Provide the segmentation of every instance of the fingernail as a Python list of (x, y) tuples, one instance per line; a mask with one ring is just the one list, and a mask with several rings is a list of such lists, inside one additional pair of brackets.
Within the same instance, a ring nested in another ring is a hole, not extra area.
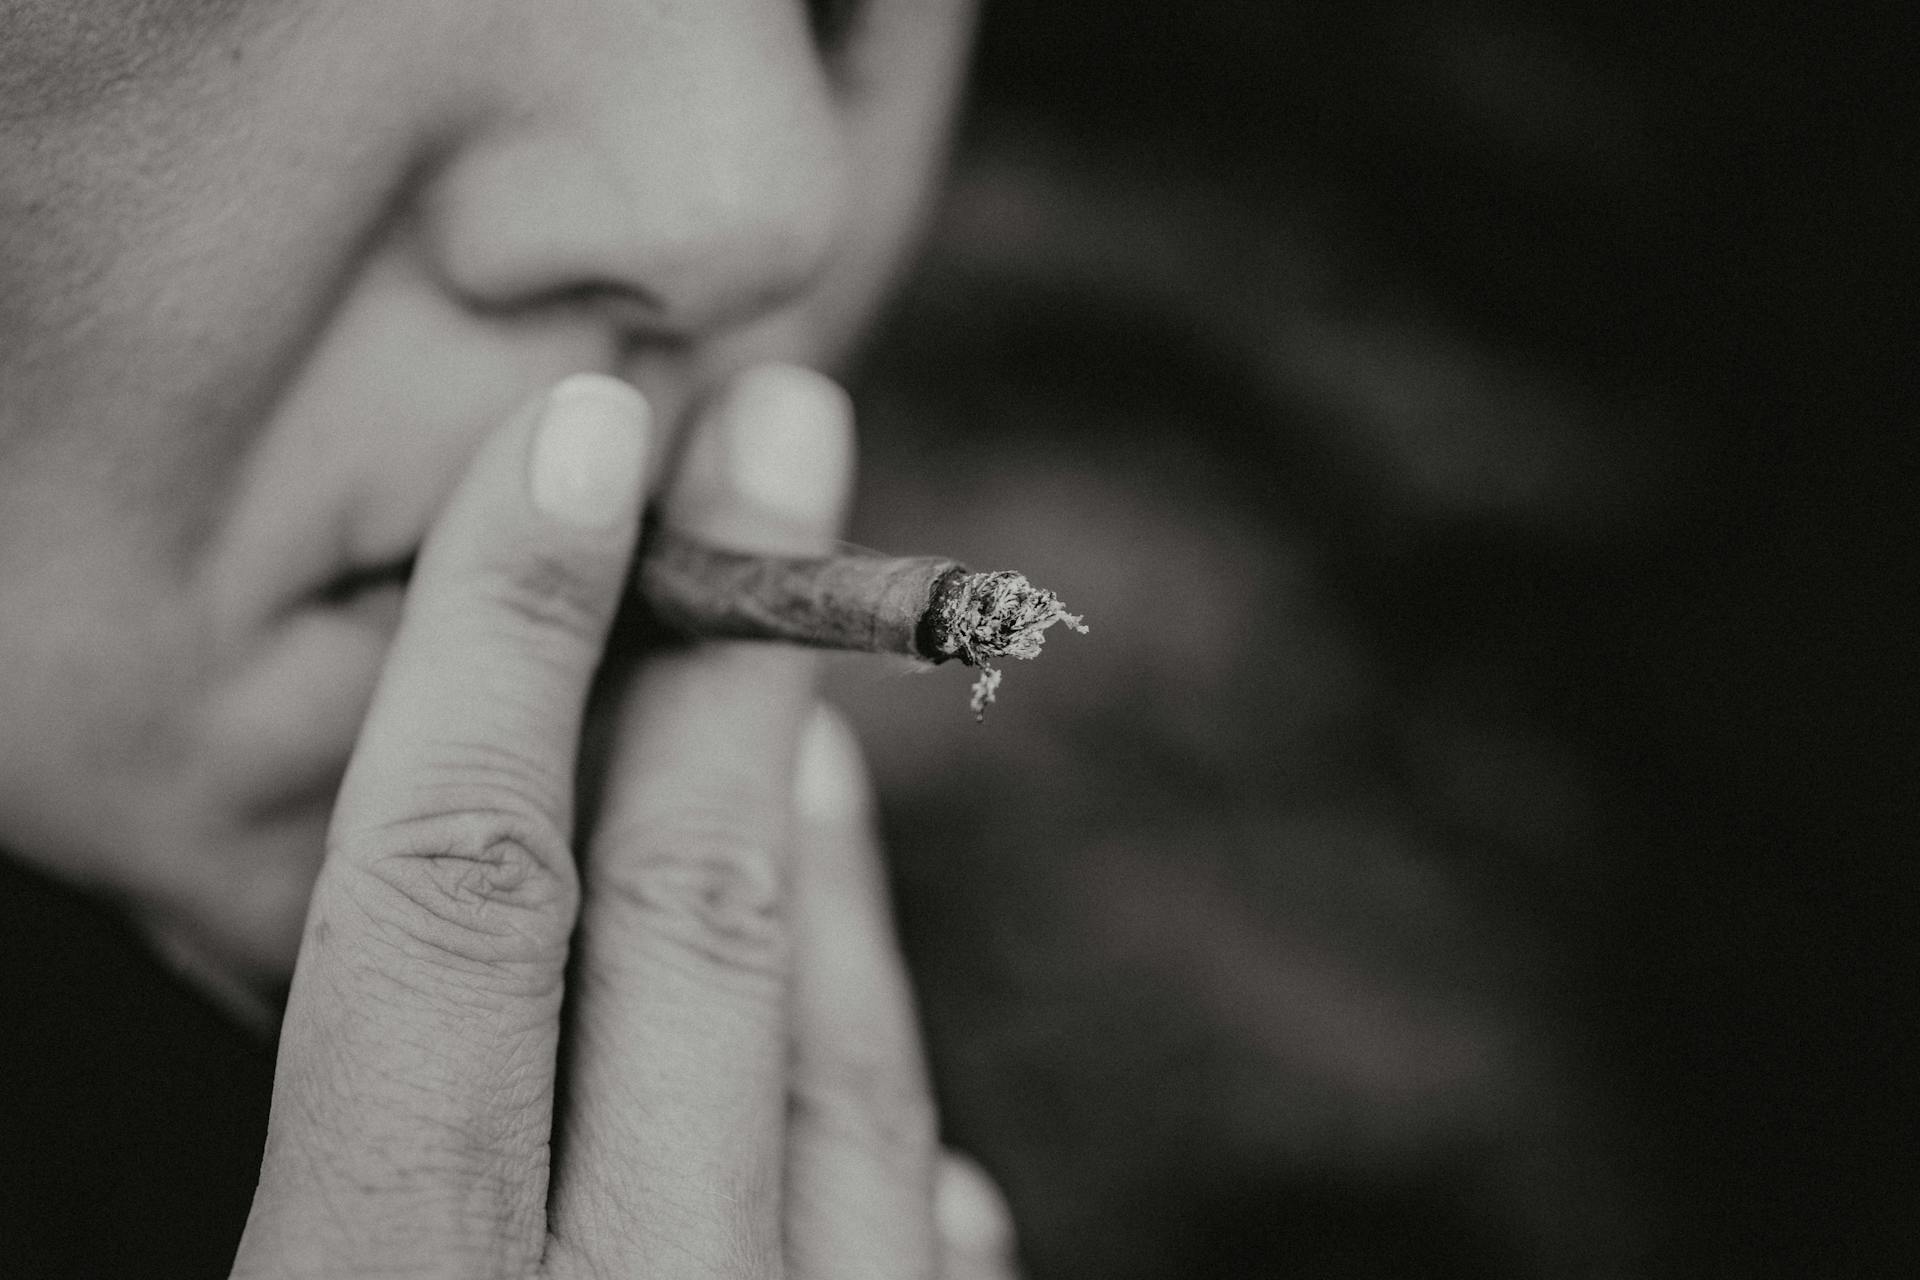
[(843, 718), (827, 707), (816, 707), (802, 732), (795, 774), (795, 809), (801, 820), (818, 823), (841, 824), (863, 817), (871, 808), (870, 791), (857, 739)]
[(725, 407), (728, 479), (740, 496), (772, 514), (807, 525), (837, 522), (851, 482), (851, 411), (845, 391), (822, 374), (795, 366), (766, 364), (741, 375), (730, 389)]
[(650, 431), (650, 414), (645, 399), (628, 384), (601, 374), (580, 374), (565, 379), (550, 392), (533, 443), (530, 480), (533, 505), (547, 516), (574, 526), (593, 529), (611, 528), (637, 516), (642, 499), (641, 487)]

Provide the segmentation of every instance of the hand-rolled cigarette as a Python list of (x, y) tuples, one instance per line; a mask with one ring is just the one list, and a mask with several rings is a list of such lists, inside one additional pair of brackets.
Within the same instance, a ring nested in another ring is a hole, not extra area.
[(661, 527), (651, 530), (641, 549), (637, 578), (639, 594), (657, 622), (691, 636), (776, 639), (810, 646), (907, 655), (935, 664), (954, 658), (982, 670), (972, 689), (971, 706), (978, 720), (994, 697), (1002, 676), (991, 660), (1004, 657), (1031, 659), (1039, 654), (1046, 629), (1058, 622), (1085, 634), (1081, 618), (1066, 611), (1054, 593), (1034, 586), (1015, 571), (971, 572), (952, 560), (935, 557), (894, 558), (861, 554), (789, 558), (723, 551)]

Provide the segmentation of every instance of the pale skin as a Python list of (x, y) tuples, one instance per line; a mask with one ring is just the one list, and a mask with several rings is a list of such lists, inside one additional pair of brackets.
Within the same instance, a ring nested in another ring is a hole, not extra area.
[(289, 971), (268, 1149), (236, 1276), (999, 1276), (1012, 1274), (1006, 1209), (978, 1171), (939, 1150), (906, 980), (892, 939), (859, 756), (843, 726), (815, 707), (810, 656), (770, 646), (712, 644), (645, 656), (606, 648), (642, 511), (748, 551), (815, 551), (837, 535), (854, 451), (846, 397), (822, 374), (861, 329), (913, 238), (952, 106), (969, 14), (947, 0), (871, 0), (831, 43), (787, 0), (429, 0), (397, 6), (353, 0), (0, 0), (0, 599), (0, 847), (119, 902), (162, 954), (240, 1016), (266, 1017)]

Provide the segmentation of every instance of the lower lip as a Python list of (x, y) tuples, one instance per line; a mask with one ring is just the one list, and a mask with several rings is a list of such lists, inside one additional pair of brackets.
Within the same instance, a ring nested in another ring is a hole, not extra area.
[(217, 701), (210, 728), (223, 779), (231, 795), (250, 812), (265, 815), (321, 804), (330, 805), (349, 758), (400, 617), (405, 585), (396, 577), (367, 585), (346, 595), (300, 609), (283, 620), (248, 673)]

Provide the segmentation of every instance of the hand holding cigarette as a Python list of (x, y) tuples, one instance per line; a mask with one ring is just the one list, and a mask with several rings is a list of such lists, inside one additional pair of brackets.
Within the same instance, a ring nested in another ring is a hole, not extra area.
[[(484, 445), (423, 545), (391, 648), (337, 799), (280, 1035), (267, 1152), (234, 1275), (584, 1275), (1011, 1276), (1007, 1224), (991, 1193), (966, 1196), (990, 1221), (955, 1232), (953, 1162), (942, 1157), (906, 978), (889, 922), (869, 799), (852, 735), (814, 702), (814, 654), (781, 645), (708, 644), (648, 651), (605, 698), (607, 753), (593, 759), (594, 819), (578, 820), (583, 730), (615, 614), (631, 598), (633, 554), (655, 460), (644, 402), (623, 384), (592, 376), (568, 380)], [(851, 441), (843, 398), (816, 375), (780, 368), (698, 415), (688, 456), (662, 502), (677, 532), (638, 575), (659, 609), (692, 629), (840, 644), (918, 643), (899, 615), (933, 603), (955, 657), (1019, 654), (1053, 604), (989, 582), (977, 601), (937, 561), (892, 571), (828, 556), (846, 498)], [(785, 450), (809, 460), (768, 481), (753, 466)]]

